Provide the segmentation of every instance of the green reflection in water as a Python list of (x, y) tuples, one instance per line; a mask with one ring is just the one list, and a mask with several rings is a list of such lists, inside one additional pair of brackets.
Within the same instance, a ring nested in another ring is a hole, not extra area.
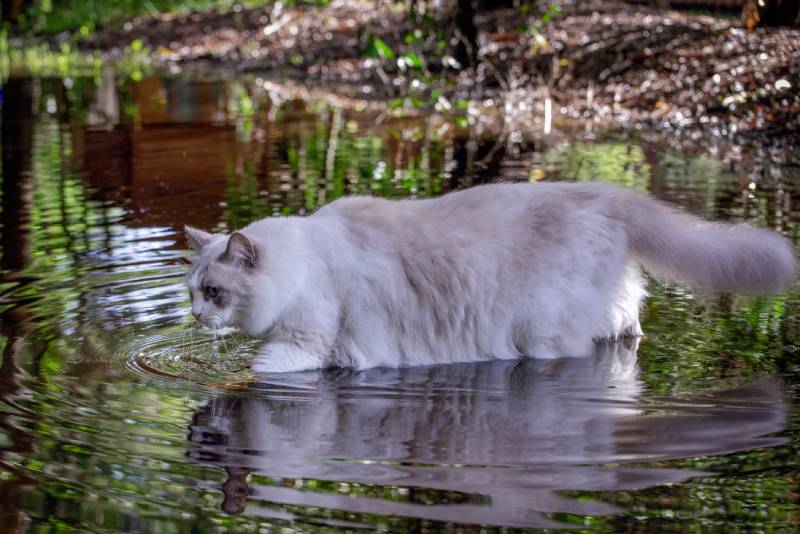
[(645, 191), (649, 189), (651, 174), (650, 165), (645, 161), (643, 148), (623, 142), (589, 144), (581, 142), (568, 144), (545, 154), (545, 163), (553, 162), (558, 179), (566, 179), (574, 181), (604, 181), (631, 188)]
[[(323, 495), (430, 506), (442, 503), (492, 505), (487, 494), (407, 485), (397, 480), (371, 484), (342, 478), (288, 477), (223, 468), (224, 460), (189, 461), (187, 432), (193, 418), (220, 390), (203, 385), (227, 372), (224, 366), (202, 375), (199, 362), (151, 359), (147, 370), (119, 354), (160, 335), (179, 337), (187, 307), (178, 260), (184, 253), (175, 230), (196, 219), (209, 228), (238, 228), (261, 216), (310, 212), (344, 194), (374, 194), (388, 197), (433, 196), (465, 182), (464, 153), (481, 145), (423, 120), (397, 119), (378, 124), (375, 116), (322, 104), (291, 101), (275, 104), (252, 83), (211, 84), (155, 79), (115, 82), (117, 106), (102, 109), (118, 121), (94, 123), (101, 110), (96, 95), (110, 87), (99, 77), (41, 80), (30, 147), (31, 172), (20, 175), (29, 193), (14, 200), (3, 182), (4, 235), (17, 231), (23, 266), (3, 265), (0, 344), (4, 355), (0, 384), (0, 510), (13, 526), (29, 520), (31, 530), (137, 530), (151, 532), (253, 530), (265, 525), (337, 529), (360, 525), (398, 530), (444, 527), (445, 522), (251, 497), (243, 515), (227, 514), (221, 509), (235, 483)], [(783, 375), (793, 405), (797, 400), (796, 359), (790, 346), (798, 343), (798, 291), (776, 298), (710, 295), (652, 282), (643, 322), (647, 335), (637, 353), (644, 393), (637, 399), (646, 413), (696, 404), (708, 392), (775, 375)], [(759, 450), (643, 464), (649, 467), (709, 470), (722, 475), (637, 490), (588, 492), (579, 487), (560, 493), (577, 501), (614, 503), (623, 510), (615, 516), (552, 512), (546, 518), (603, 531), (627, 530), (792, 528), (800, 520), (794, 489), (798, 475), (798, 423), (792, 406), (785, 432), (789, 444)], [(639, 140), (565, 142), (543, 154), (548, 179), (601, 179), (644, 190), (708, 217), (746, 220), (796, 236), (796, 173), (777, 177), (753, 164), (736, 170), (709, 156), (683, 156)], [(199, 94), (196, 108), (173, 107), (175, 94)], [(9, 227), (8, 209), (25, 216)], [(210, 158), (192, 163), (213, 148)], [(187, 131), (198, 140), (186, 145)], [(139, 189), (159, 190), (149, 197)], [(88, 151), (102, 141), (104, 150)], [(14, 251), (3, 250), (5, 263)]]
[[(797, 327), (800, 308), (796, 287), (787, 296), (757, 297), (706, 294), (651, 281), (642, 323), (647, 334), (638, 353), (643, 380), (658, 407), (658, 398), (686, 398), (694, 392), (718, 389), (721, 383), (742, 382), (773, 374), (789, 374), (795, 398), (797, 394), (795, 345), (800, 339)], [(792, 530), (800, 519), (795, 488), (798, 476), (798, 420), (794, 414), (787, 432), (793, 438), (790, 446), (722, 456), (673, 461), (665, 465), (708, 470), (720, 476), (696, 478), (684, 484), (646, 489), (638, 492), (566, 493), (576, 498), (600, 498), (630, 511), (612, 518), (591, 518), (569, 514), (553, 514), (553, 518), (601, 532), (716, 530), (728, 532)], [(550, 157), (557, 162), (554, 174), (577, 180), (591, 180), (593, 176), (614, 183), (647, 190), (708, 218), (746, 220), (757, 225), (778, 228), (796, 237), (797, 213), (790, 208), (797, 202), (796, 176), (775, 175), (758, 168), (731, 168), (706, 155), (691, 157), (668, 152), (646, 159), (643, 150), (617, 143), (574, 143), (554, 152)]]

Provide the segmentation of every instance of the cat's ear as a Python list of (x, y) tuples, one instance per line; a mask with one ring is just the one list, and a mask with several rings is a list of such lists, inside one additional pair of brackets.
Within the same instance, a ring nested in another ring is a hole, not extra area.
[(201, 230), (185, 225), (184, 230), (186, 241), (189, 247), (194, 250), (199, 250), (211, 242), (213, 234), (205, 232)]
[(241, 265), (246, 268), (250, 269), (255, 268), (258, 264), (259, 258), (258, 251), (250, 239), (240, 232), (234, 232), (229, 238), (226, 250), (223, 256), (223, 261), (230, 261)]

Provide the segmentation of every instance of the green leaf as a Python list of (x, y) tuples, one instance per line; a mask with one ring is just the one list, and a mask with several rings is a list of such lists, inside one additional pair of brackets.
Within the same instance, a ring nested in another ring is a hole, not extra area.
[(377, 53), (377, 55), (386, 59), (393, 59), (395, 55), (391, 48), (388, 45), (388, 44), (378, 37), (374, 37), (373, 40), (372, 45)]
[(552, 3), (547, 10), (541, 18), (542, 23), (546, 23), (550, 21), (554, 16), (559, 15), (561, 11), (558, 5)]
[(423, 68), (423, 63), (421, 58), (417, 54), (413, 53), (410, 53), (403, 56), (402, 57), (406, 62), (409, 65), (414, 68), (418, 68), (419, 69)]

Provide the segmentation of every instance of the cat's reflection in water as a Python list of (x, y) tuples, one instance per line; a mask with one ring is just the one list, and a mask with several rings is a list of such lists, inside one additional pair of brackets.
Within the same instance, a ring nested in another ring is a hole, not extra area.
[[(223, 467), (228, 471), (223, 508), (230, 513), (241, 512), (249, 499), (248, 512), (281, 517), (292, 516), (279, 508), (281, 504), (466, 523), (538, 527), (557, 526), (542, 513), (563, 512), (585, 515), (612, 514), (618, 509), (600, 500), (574, 500), (557, 493), (562, 490), (631, 490), (688, 479), (698, 472), (661, 468), (624, 467), (625, 463), (725, 453), (779, 444), (782, 440), (765, 436), (783, 430), (785, 422), (782, 385), (777, 379), (694, 399), (642, 399), (634, 341), (598, 345), (596, 353), (589, 359), (522, 360), (396, 369), (374, 369), (364, 372), (330, 371), (279, 376), (242, 393), (217, 397), (196, 413), (190, 429), (190, 458)], [(293, 484), (306, 479), (362, 484), (375, 489), (356, 498), (333, 489), (321, 491)], [(397, 486), (407, 498), (381, 498), (380, 486)], [(271, 483), (247, 481), (251, 473), (270, 477)], [(414, 495), (425, 489), (425, 505)]]

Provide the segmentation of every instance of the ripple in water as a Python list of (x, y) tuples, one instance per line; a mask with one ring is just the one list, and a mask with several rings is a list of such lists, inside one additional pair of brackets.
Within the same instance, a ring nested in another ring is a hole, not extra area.
[(139, 374), (170, 380), (185, 380), (207, 385), (217, 385), (221, 381), (232, 383), (249, 380), (252, 376), (248, 368), (253, 355), (263, 341), (249, 338), (237, 331), (231, 330), (216, 332), (201, 328), (181, 326), (163, 330), (160, 334), (138, 337), (125, 346), (120, 354), (127, 368)]

